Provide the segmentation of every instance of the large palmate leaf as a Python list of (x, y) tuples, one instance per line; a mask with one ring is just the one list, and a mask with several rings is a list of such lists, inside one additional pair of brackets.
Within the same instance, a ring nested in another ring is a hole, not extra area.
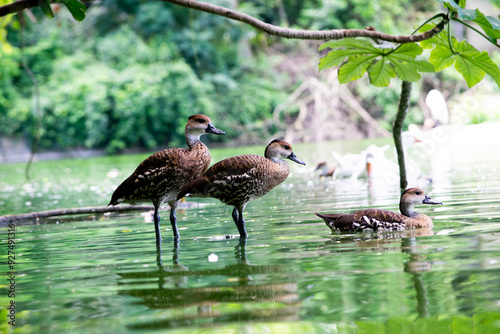
[(465, 9), (465, 1), (463, 0), (459, 1), (458, 4), (453, 0), (436, 0), (442, 2), (445, 7), (457, 15), (457, 19), (467, 21), (472, 21), (476, 23), (484, 32), (488, 37), (492, 40), (500, 39), (500, 16), (496, 17), (492, 16), (486, 16), (478, 9)]
[(495, 40), (500, 38), (500, 19), (499, 21), (500, 15), (499, 18), (498, 18), (491, 16), (486, 16), (482, 13), (478, 11), (477, 17), (473, 21), (491, 38)]
[(343, 39), (345, 40), (326, 42), (319, 49), (332, 48), (332, 50), (320, 60), (319, 69), (324, 69), (340, 65), (339, 72), (339, 83), (345, 83), (356, 80), (362, 77), (366, 71), (368, 72), (372, 85), (381, 87), (386, 86), (390, 83), (390, 80), (396, 76), (403, 80), (410, 81), (416, 81), (420, 79), (420, 72), (434, 72), (434, 67), (429, 62), (415, 59), (421, 54), (423, 50), (418, 44), (412, 43), (403, 44), (398, 47), (392, 47), (374, 45), (367, 40), (355, 39)]
[(361, 55), (359, 56), (349, 57), (349, 61), (343, 64), (339, 69), (339, 83), (347, 83), (358, 79), (362, 77), (376, 56), (377, 55)]
[(383, 61), (379, 61), (374, 64), (368, 68), (368, 72), (370, 79), (371, 84), (377, 87), (385, 87), (389, 85), (391, 79), (395, 77), (396, 75), (392, 66), (387, 62)]
[[(492, 77), (500, 88), (500, 68), (490, 58), (486, 51), (481, 52), (476, 49), (466, 41), (459, 42), (452, 36), (449, 40), (446, 30), (438, 35), (426, 41), (419, 43), (426, 48), (432, 48), (429, 58), (429, 62), (433, 64), (436, 71), (440, 71), (454, 64), (457, 71), (463, 76), (466, 81), (468, 86), (472, 87), (482, 80), (486, 74)], [(427, 29), (424, 26), (422, 30)]]

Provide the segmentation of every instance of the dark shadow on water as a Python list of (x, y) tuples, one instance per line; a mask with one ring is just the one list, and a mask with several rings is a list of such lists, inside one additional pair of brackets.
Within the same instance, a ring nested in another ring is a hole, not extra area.
[[(180, 310), (191, 307), (197, 307), (197, 312), (166, 319), (128, 325), (128, 329), (166, 329), (197, 325), (202, 326), (216, 326), (227, 322), (270, 321), (292, 321), (297, 320), (300, 301), (296, 282), (262, 284), (260, 280), (253, 281), (252, 275), (260, 275), (281, 273), (283, 268), (279, 265), (250, 265), (247, 259), (246, 240), (240, 239), (235, 247), (235, 253), (236, 263), (221, 268), (198, 270), (189, 268), (181, 264), (179, 243), (174, 243), (172, 251), (172, 266), (164, 266), (161, 256), (161, 249), (158, 249), (157, 263), (158, 267), (156, 271), (142, 271), (119, 273), (120, 278), (117, 283), (130, 288), (122, 291), (118, 294), (131, 296), (139, 298), (138, 303), (153, 309), (173, 309)], [(145, 289), (133, 289), (134, 285), (144, 284), (145, 281), (151, 282), (156, 280), (158, 287)], [(211, 310), (213, 306), (226, 304), (226, 307)], [(238, 303), (238, 307), (231, 308), (228, 303)], [(196, 287), (188, 282), (196, 280)], [(219, 277), (218, 283), (214, 283), (214, 277)], [(203, 281), (207, 282), (206, 286), (201, 286)]]

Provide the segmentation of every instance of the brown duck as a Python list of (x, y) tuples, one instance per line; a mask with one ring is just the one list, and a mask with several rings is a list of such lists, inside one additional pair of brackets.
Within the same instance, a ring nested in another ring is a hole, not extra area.
[(419, 204), (443, 204), (440, 202), (431, 200), (431, 198), (426, 195), (423, 190), (416, 188), (409, 188), (402, 193), (399, 206), (401, 214), (385, 210), (375, 209), (365, 209), (346, 214), (320, 214), (316, 213), (316, 215), (323, 219), (330, 228), (337, 231), (352, 231), (375, 230), (384, 230), (399, 229), (421, 227), (432, 227), (433, 223), (431, 218), (424, 214), (415, 212), (414, 207)]
[(214, 127), (209, 117), (199, 114), (189, 116), (185, 129), (185, 137), (188, 148), (170, 148), (155, 153), (143, 161), (137, 168), (114, 192), (109, 205), (116, 205), (120, 203), (127, 203), (132, 204), (144, 202), (152, 202), (155, 208), (154, 219), (157, 242), (161, 240), (159, 223), (160, 219), (158, 210), (161, 204), (167, 202), (170, 207), (170, 219), (175, 240), (179, 238), (176, 222), (176, 209), (179, 203), (177, 196), (184, 186), (194, 179), (200, 176), (208, 169), (211, 159), (210, 153), (206, 145), (200, 141), (200, 136), (208, 133), (222, 135), (226, 133)]
[(334, 171), (335, 173), (336, 166), (329, 168), (326, 162), (321, 162), (316, 166), (315, 171), (316, 171), (320, 170), (321, 172), (319, 175), (319, 177), (333, 177)]
[(305, 163), (298, 159), (293, 152), (292, 147), (288, 142), (278, 139), (273, 141), (265, 148), (265, 157), (254, 155), (243, 155), (229, 158), (221, 161), (210, 167), (204, 175), (188, 184), (178, 195), (177, 200), (187, 195), (195, 197), (211, 197), (216, 198), (226, 204), (234, 207), (232, 215), (234, 221), (242, 238), (247, 236), (243, 214), (246, 204), (255, 198), (263, 196), (286, 179), (290, 171), (288, 163), (281, 159), (289, 159), (297, 163), (305, 165)]

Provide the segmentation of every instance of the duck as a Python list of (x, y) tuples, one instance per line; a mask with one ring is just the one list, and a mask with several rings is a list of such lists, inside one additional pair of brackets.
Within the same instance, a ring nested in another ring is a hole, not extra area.
[(323, 219), (327, 226), (336, 231), (393, 230), (401, 230), (407, 228), (419, 228), (432, 227), (433, 223), (430, 217), (422, 213), (418, 213), (414, 211), (416, 205), (421, 204), (442, 205), (443, 203), (432, 199), (426, 195), (424, 191), (418, 188), (409, 188), (402, 193), (399, 205), (401, 214), (386, 210), (376, 209), (367, 209), (356, 211), (351, 213), (331, 214), (324, 214), (316, 213), (317, 216)]
[(130, 176), (121, 183), (114, 192), (108, 205), (114, 206), (121, 203), (135, 204), (145, 202), (152, 202), (154, 207), (154, 220), (157, 243), (161, 241), (159, 208), (161, 204), (168, 203), (170, 210), (170, 220), (175, 240), (179, 239), (176, 217), (176, 209), (180, 201), (176, 197), (184, 187), (191, 181), (201, 176), (209, 168), (211, 157), (208, 147), (200, 141), (200, 137), (205, 134), (225, 135), (225, 132), (216, 128), (208, 116), (196, 113), (188, 118), (185, 128), (185, 138), (188, 148), (170, 148), (154, 153), (143, 161)]
[(269, 143), (265, 150), (264, 156), (250, 154), (231, 157), (218, 162), (212, 166), (200, 177), (192, 181), (179, 193), (177, 200), (185, 196), (200, 197), (210, 197), (218, 199), (227, 205), (233, 206), (232, 217), (242, 239), (247, 237), (243, 213), (246, 206), (251, 200), (261, 197), (286, 180), (290, 171), (290, 167), (284, 159), (288, 159), (299, 164), (306, 165), (294, 154), (291, 144), (281, 139), (275, 139)]
[(316, 171), (320, 170), (321, 172), (319, 175), (320, 179), (322, 177), (333, 177), (334, 174), (336, 169), (336, 166), (332, 167), (329, 168), (326, 162), (322, 161), (324, 162), (319, 162), (314, 171), (316, 172)]
[(337, 165), (335, 173), (336, 177), (341, 178), (347, 178), (352, 177), (354, 173), (357, 177), (366, 177), (365, 163), (364, 158), (364, 152), (360, 154), (348, 153), (344, 155), (340, 154), (333, 149), (331, 152), (335, 159), (338, 165)]

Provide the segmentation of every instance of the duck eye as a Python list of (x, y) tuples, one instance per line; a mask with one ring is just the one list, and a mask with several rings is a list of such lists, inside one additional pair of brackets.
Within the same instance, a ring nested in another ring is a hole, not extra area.
[(196, 120), (200, 123), (204, 123), (205, 121), (206, 120), (200, 118)]
[(290, 146), (289, 145), (285, 145), (284, 148), (288, 150), (289, 148), (290, 150)]
[(421, 191), (416, 191), (415, 194), (417, 195), (421, 195)]

